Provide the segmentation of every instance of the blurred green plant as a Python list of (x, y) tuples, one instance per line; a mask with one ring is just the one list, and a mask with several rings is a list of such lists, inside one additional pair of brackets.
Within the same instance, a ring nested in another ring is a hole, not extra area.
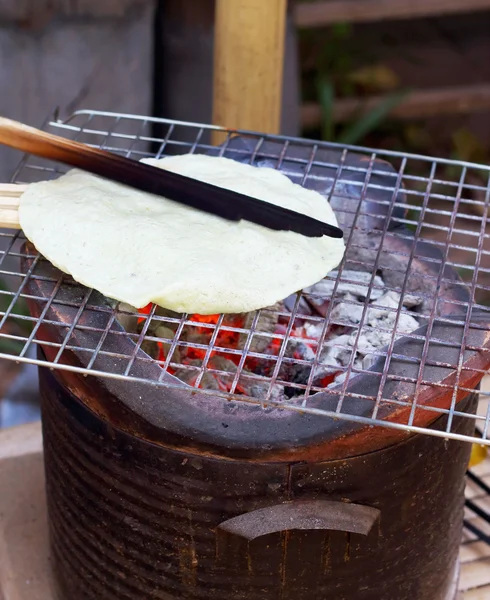
[[(311, 31), (301, 32), (302, 62), (306, 77), (304, 93), (305, 99), (315, 100), (320, 104), (322, 115), (320, 135), (323, 140), (347, 144), (359, 144), (366, 136), (374, 131), (387, 120), (392, 110), (402, 102), (408, 94), (409, 90), (400, 90), (398, 77), (391, 69), (378, 61), (358, 44), (351, 24), (339, 23), (330, 28), (320, 36)], [(334, 119), (335, 104), (340, 98), (355, 97), (363, 98), (374, 94), (385, 95), (378, 105), (367, 113), (362, 111), (343, 126), (338, 125)]]
[[(451, 158), (455, 160), (480, 164), (490, 164), (490, 152), (488, 147), (470, 130), (466, 128), (460, 128), (453, 133), (451, 138), (452, 144)], [(448, 179), (457, 180), (461, 177), (461, 168), (450, 164), (446, 169), (445, 175)], [(488, 176), (488, 172), (484, 170), (478, 171), (473, 169), (473, 174), (481, 177), (485, 186)]]
[(359, 116), (342, 127), (336, 126), (334, 122), (334, 106), (336, 99), (335, 89), (333, 84), (326, 76), (320, 75), (318, 83), (318, 97), (322, 112), (322, 126), (321, 131), (323, 140), (328, 141), (351, 145), (358, 144), (370, 133), (378, 128), (389, 116), (392, 110), (402, 102), (408, 94), (408, 90), (397, 90), (388, 94), (380, 101), (378, 105), (366, 113)]
[(323, 74), (328, 75), (338, 93), (343, 96), (353, 95), (355, 91), (355, 84), (346, 76), (355, 70), (357, 62), (362, 55), (362, 51), (353, 35), (353, 30), (350, 24), (340, 23), (332, 25), (327, 31), (305, 30), (299, 30), (299, 40), (301, 63), (303, 74), (303, 97), (307, 100), (317, 100), (317, 83), (318, 76)]

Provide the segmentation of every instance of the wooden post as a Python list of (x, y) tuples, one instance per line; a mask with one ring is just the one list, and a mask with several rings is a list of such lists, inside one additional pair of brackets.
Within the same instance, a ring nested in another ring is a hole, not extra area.
[[(231, 128), (254, 130), (269, 133), (278, 133), (280, 128), (281, 106), (281, 94), (282, 90), (287, 0), (216, 0), (215, 27), (213, 108), (213, 124)], [(219, 133), (214, 136), (213, 143), (218, 143), (223, 139)]]

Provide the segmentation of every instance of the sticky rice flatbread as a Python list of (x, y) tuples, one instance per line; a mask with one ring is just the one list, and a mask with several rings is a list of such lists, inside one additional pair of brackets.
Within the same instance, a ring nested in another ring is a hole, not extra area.
[[(344, 252), (344, 241), (327, 237), (309, 238), (293, 232), (273, 231), (247, 221), (231, 222), (154, 195), (147, 194), (75, 169), (55, 180), (31, 184), (20, 200), (19, 219), (26, 236), (47, 259), (78, 282), (95, 289), (108, 297), (140, 308), (151, 302), (173, 311), (205, 314), (246, 312), (269, 306), (302, 288), (314, 284), (340, 263)], [(283, 173), (267, 168), (258, 168), (227, 159), (200, 155), (183, 155), (156, 160), (147, 158), (144, 162), (267, 201), (311, 216), (337, 226), (335, 215), (324, 196), (293, 183)]]

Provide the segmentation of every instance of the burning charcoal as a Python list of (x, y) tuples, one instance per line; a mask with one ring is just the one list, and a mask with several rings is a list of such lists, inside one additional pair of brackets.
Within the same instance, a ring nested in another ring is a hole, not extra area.
[(336, 385), (344, 383), (348, 376), (351, 377), (357, 375), (359, 371), (368, 369), (363, 365), (363, 360), (356, 359), (353, 363), (351, 372), (349, 374), (347, 370), (343, 370), (335, 374), (332, 381), (328, 383), (327, 388), (330, 388)]
[[(207, 346), (209, 345), (211, 334), (201, 333), (194, 327), (186, 327), (181, 336), (182, 341), (187, 342), (191, 344), (198, 344), (202, 345)], [(197, 352), (207, 352), (203, 349), (201, 349)]]
[(160, 350), (157, 342), (150, 340), (144, 340), (141, 345), (141, 349), (152, 358), (156, 360), (158, 360), (160, 352)]
[[(386, 332), (373, 329), (369, 327), (362, 328), (362, 330), (358, 340), (356, 350), (363, 356), (368, 356), (373, 352), (378, 350), (389, 344), (391, 339), (391, 333), (387, 331)], [(354, 346), (357, 333), (355, 333), (350, 336), (351, 338), (350, 343)]]
[[(174, 374), (178, 378), (185, 383), (191, 386), (194, 386), (198, 377), (200, 372), (198, 368), (185, 368), (183, 367), (176, 370)], [(199, 385), (200, 388), (214, 390), (221, 390), (217, 379), (212, 373), (204, 372)], [(189, 361), (189, 365), (199, 367), (200, 361)]]
[(293, 338), (289, 339), (286, 347), (285, 356), (290, 358), (294, 358), (300, 360), (307, 360), (311, 361), (314, 360), (316, 353), (314, 349), (309, 345), (308, 340), (304, 340)]
[[(216, 355), (210, 358), (207, 367), (217, 371), (225, 371), (231, 374), (229, 375), (222, 373), (212, 373), (217, 381), (220, 389), (226, 391), (231, 391), (234, 380), (237, 370), (237, 365), (230, 360), (222, 356)], [(242, 394), (254, 397), (265, 397), (268, 387), (268, 383), (262, 383), (249, 371), (243, 369), (240, 374), (239, 378), (234, 391), (238, 394)]]
[(228, 376), (221, 373), (212, 373), (213, 377), (217, 380), (218, 386), (222, 391), (230, 391), (233, 383), (237, 367), (231, 360), (219, 355), (214, 355), (208, 360), (207, 369), (218, 371), (225, 371), (231, 374)]
[[(170, 340), (170, 341), (165, 341), (159, 342), (159, 345), (164, 354), (165, 358), (167, 356), (171, 346), (171, 341), (174, 338), (175, 332), (166, 325), (159, 325), (156, 330), (154, 335), (157, 337), (162, 338), (162, 340)], [(172, 362), (180, 362), (180, 353), (181, 349), (177, 346), (172, 354), (171, 358)]]
[[(360, 369), (369, 369), (377, 358), (373, 353), (378, 352), (390, 343), (393, 335), (397, 312), (393, 311), (374, 308), (368, 308), (365, 323), (358, 336), (358, 330), (353, 331), (350, 335), (345, 335), (330, 341), (329, 343), (340, 343), (341, 337), (343, 345), (355, 346), (356, 355), (353, 366)], [(399, 315), (395, 339), (406, 333), (413, 331), (419, 327), (419, 323), (411, 316), (401, 312)], [(401, 296), (395, 292), (389, 291), (375, 303), (388, 308), (398, 309)], [(342, 354), (335, 353), (329, 348), (322, 357), (322, 361), (331, 364), (334, 360), (342, 364), (345, 359)], [(340, 380), (336, 378), (336, 384)]]
[[(157, 306), (154, 314), (155, 316), (173, 318), (179, 320), (181, 319), (182, 315), (181, 313), (178, 313), (168, 309), (158, 306)], [(168, 327), (169, 326), (174, 324), (168, 323)], [(163, 321), (159, 321), (160, 324)]]
[[(267, 336), (259, 335), (263, 332), (268, 333), (274, 333), (278, 322), (278, 312), (288, 312), (285, 306), (281, 301), (274, 305), (262, 310), (255, 329), (255, 333), (252, 338), (249, 350), (253, 352), (262, 353), (265, 351), (271, 342), (271, 338)], [(252, 325), (256, 312), (244, 313), (244, 318), (243, 329), (250, 329)], [(247, 339), (247, 334), (241, 334), (238, 343), (238, 349), (243, 349)]]
[[(303, 296), (301, 296), (297, 308), (297, 313), (303, 315), (307, 316), (311, 316), (313, 313), (312, 309), (309, 304)], [(289, 312), (293, 312), (295, 306), (297, 301), (297, 294), (295, 293), (284, 300), (284, 306)]]
[(418, 296), (410, 295), (404, 295), (403, 298), (403, 306), (407, 308), (413, 308), (419, 306), (423, 303), (423, 298)]
[(321, 362), (315, 370), (313, 385), (316, 387), (328, 387), (337, 383), (345, 377), (345, 370), (341, 367), (347, 367), (351, 361), (352, 353), (352, 336), (348, 335), (341, 335), (330, 340), (324, 345), (321, 358)]
[[(336, 292), (336, 298), (343, 297), (348, 294), (360, 299), (365, 299), (372, 279), (371, 273), (348, 270), (344, 270), (341, 276), (341, 280), (338, 285)], [(308, 301), (317, 307), (322, 306), (326, 299), (328, 300), (332, 298), (338, 272), (334, 271), (329, 274), (329, 279), (324, 279), (303, 291), (313, 296), (308, 297)], [(375, 276), (369, 300), (373, 301), (382, 296), (385, 285), (383, 281), (379, 276)], [(351, 281), (356, 283), (350, 283)]]
[(372, 354), (365, 355), (362, 361), (362, 369), (365, 370), (369, 370), (375, 363), (378, 357)]
[(347, 292), (344, 298), (348, 302), (341, 302), (332, 309), (331, 316), (331, 320), (333, 324), (343, 325), (349, 327), (357, 325), (360, 323), (363, 311), (363, 305), (358, 302), (356, 297)]
[[(289, 381), (295, 383), (306, 383), (312, 366), (297, 362), (283, 361), (279, 371), (278, 378), (283, 381)], [(313, 361), (316, 355), (315, 350), (308, 344), (306, 340), (294, 339), (290, 339), (287, 344), (285, 353), (285, 357), (303, 361)]]
[[(368, 311), (366, 322), (373, 327), (380, 327), (392, 331), (394, 327), (400, 302), (401, 297), (397, 292), (389, 291), (375, 303), (379, 306), (383, 306), (387, 308), (397, 309), (395, 310), (386, 310), (371, 308)], [(411, 316), (401, 311), (398, 318), (397, 331), (398, 334), (411, 332), (419, 327), (418, 321)]]
[(347, 377), (347, 371), (342, 371), (344, 372), (339, 373), (334, 379), (327, 387), (333, 387), (334, 385), (343, 384)]
[[(261, 383), (257, 382), (249, 387), (250, 396), (261, 400), (265, 400), (270, 386), (268, 383)], [(276, 384), (272, 386), (270, 398), (271, 401), (277, 402), (281, 402), (288, 398), (285, 394), (283, 386)]]
[(225, 371), (231, 373), (236, 373), (237, 369), (237, 365), (230, 360), (222, 356), (218, 355), (214, 355), (209, 359), (208, 364), (208, 368), (220, 371)]
[[(347, 371), (344, 369), (339, 369), (335, 370), (332, 368), (327, 369), (324, 365), (319, 372), (315, 374), (313, 381), (313, 386), (318, 387), (328, 388), (340, 382), (344, 381), (347, 375)], [(356, 365), (354, 362), (354, 368)]]
[(284, 381), (290, 381), (296, 383), (305, 383), (308, 379), (311, 369), (311, 364), (306, 364), (303, 362), (295, 362), (298, 361), (308, 361), (312, 364), (316, 356), (316, 346), (315, 349), (309, 345), (298, 340), (291, 340), (286, 349), (285, 357), (297, 360), (293, 361), (284, 360), (279, 371), (279, 378)]
[[(351, 364), (354, 376), (357, 370), (367, 370), (373, 365), (381, 349), (389, 344), (397, 321), (396, 337), (417, 329), (420, 323), (405, 310), (422, 304), (422, 298), (412, 295), (405, 296), (401, 304), (401, 294), (381, 289), (385, 286), (380, 276), (375, 277), (369, 307), (363, 308), (372, 274), (345, 270), (341, 277), (354, 283), (339, 282), (334, 306), (330, 305), (335, 281), (324, 280), (307, 289), (316, 297), (308, 298), (309, 305), (313, 306), (320, 315), (325, 316), (331, 307), (331, 317), (318, 364), (311, 375), (319, 340), (325, 327), (325, 320), (308, 320), (311, 310), (305, 305), (299, 307), (306, 319), (296, 319), (285, 349), (284, 358), (277, 375), (279, 380), (290, 384), (275, 384), (272, 389), (272, 401), (296, 400), (302, 401), (305, 393), (295, 385), (305, 386), (310, 380), (313, 388), (322, 389), (344, 382), (347, 376), (346, 367)], [(280, 302), (261, 311), (249, 348), (251, 352), (262, 354), (262, 358), (248, 357), (234, 389), (235, 393), (265, 400), (271, 381), (262, 381), (256, 376), (272, 377), (288, 326), (288, 314), (293, 306)], [(197, 324), (184, 327), (180, 340), (203, 348), (176, 346), (171, 359), (173, 365), (182, 363), (173, 374), (185, 383), (194, 387), (220, 315), (196, 315), (188, 317)], [(237, 370), (237, 355), (212, 351), (198, 387), (224, 392), (231, 391)], [(215, 347), (242, 350), (248, 336), (225, 328), (251, 329), (256, 312), (224, 315), (221, 329), (216, 334)], [(152, 319), (147, 334), (163, 340), (159, 341), (145, 340), (142, 347), (150, 356), (158, 360), (166, 360), (178, 324)], [(146, 321), (144, 316), (140, 318), (128, 315), (120, 315), (119, 321), (131, 332), (140, 332)], [(157, 307), (156, 315), (179, 320), (183, 315)], [(136, 312), (132, 306), (119, 304), (120, 311), (129, 313)], [(153, 306), (149, 305), (140, 312), (148, 314)], [(295, 301), (296, 295), (286, 300)]]
[(320, 322), (306, 322), (303, 327), (304, 332), (306, 337), (310, 339), (317, 340), (319, 339), (321, 335), (324, 328), (324, 322), (322, 321)]
[[(117, 304), (117, 319), (121, 325), (127, 332), (131, 333), (135, 333), (137, 330), (138, 317), (134, 315), (138, 312), (136, 308), (128, 304), (121, 302)], [(126, 314), (128, 313), (134, 313), (132, 314)]]
[[(229, 376), (222, 373), (214, 373), (221, 390), (231, 391), (237, 369), (237, 365), (232, 361), (223, 356), (215, 355), (208, 361), (208, 368), (220, 371), (225, 371), (231, 374)], [(249, 396), (253, 395), (251, 390), (257, 383), (257, 379), (253, 375), (253, 374), (245, 369), (242, 369), (234, 391), (239, 394), (244, 394)], [(250, 376), (246, 377), (248, 373)]]
[(352, 353), (352, 335), (341, 335), (326, 342), (323, 347), (321, 357), (321, 365), (330, 365), (335, 368), (348, 366)]
[[(335, 379), (339, 372), (339, 367), (333, 367), (323, 364), (319, 364), (315, 366), (313, 377), (311, 383), (312, 387), (319, 388), (326, 388)], [(291, 382), (299, 384), (306, 385), (310, 379), (311, 369), (314, 367), (304, 364), (302, 372), (297, 371), (297, 377)], [(285, 393), (290, 397), (296, 396), (301, 390), (292, 386), (285, 388)]]

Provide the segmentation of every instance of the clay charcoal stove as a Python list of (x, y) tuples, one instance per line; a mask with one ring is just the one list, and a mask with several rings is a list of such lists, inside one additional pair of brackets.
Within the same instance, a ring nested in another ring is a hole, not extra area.
[[(328, 597), (350, 600), (451, 600), (456, 597), (465, 472), (477, 423), (487, 444), (489, 418), (478, 413), (477, 385), (490, 364), (488, 310), (477, 298), (480, 249), (476, 255), (473, 280), (464, 284), (451, 258), (451, 236), (466, 192), (463, 184), (450, 188), (452, 209), (446, 242), (427, 242), (421, 236), (433, 193), (441, 195), (434, 162), (419, 158), (429, 178), (409, 172), (413, 158), (391, 155), (396, 169), (377, 154), (290, 139), (232, 134), (220, 148), (199, 144), (203, 126), (185, 125), (196, 136), (193, 145), (179, 140), (175, 123), (165, 122), (168, 130), (159, 143), (158, 153), (204, 152), (280, 169), (294, 181), (321, 192), (330, 202), (346, 235), (347, 254), (337, 270), (315, 285), (259, 312), (236, 315), (181, 315), (151, 305), (141, 310), (114, 302), (62, 275), (27, 243), (17, 253), (21, 256), (20, 285), (4, 318), (21, 318), (13, 308), (20, 297), (28, 302), (33, 328), (18, 359), (23, 360), (28, 347), (36, 346), (40, 380), (47, 489), (53, 563), (59, 599), (81, 600), (188, 599), (321, 600)], [(94, 144), (126, 143), (134, 157), (148, 156), (149, 120), (82, 111), (65, 123), (51, 123), (56, 132), (73, 133)], [(40, 178), (39, 167), (29, 159), (17, 179)], [(409, 218), (409, 197), (415, 188), (421, 199), (417, 218)], [(132, 135), (116, 128), (130, 123)]]

